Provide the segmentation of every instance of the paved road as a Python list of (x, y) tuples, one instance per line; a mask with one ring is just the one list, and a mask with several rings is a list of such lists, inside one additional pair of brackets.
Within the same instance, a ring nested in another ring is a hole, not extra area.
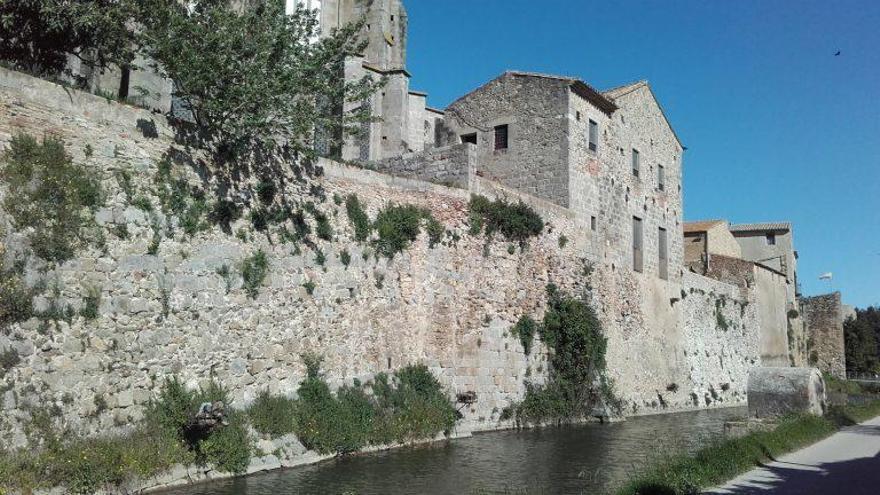
[(880, 417), (861, 424), (849, 427), (818, 443), (797, 452), (783, 456), (777, 461), (751, 471), (733, 480), (723, 487), (710, 490), (705, 494), (752, 495), (805, 495), (820, 494), (873, 495), (880, 494)]

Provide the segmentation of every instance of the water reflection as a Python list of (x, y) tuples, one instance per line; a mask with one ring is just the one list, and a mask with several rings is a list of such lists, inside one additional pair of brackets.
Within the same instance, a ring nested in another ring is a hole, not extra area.
[(745, 409), (736, 408), (637, 418), (611, 425), (586, 425), (536, 430), (490, 433), (433, 445), (339, 459), (316, 465), (256, 475), (250, 477), (189, 487), (168, 492), (175, 495), (209, 495), (332, 494), (385, 495), (412, 494), (435, 495), (489, 493), (574, 494), (602, 493), (623, 481), (646, 462), (647, 457), (675, 449), (695, 450), (722, 432), (724, 420), (745, 415)]

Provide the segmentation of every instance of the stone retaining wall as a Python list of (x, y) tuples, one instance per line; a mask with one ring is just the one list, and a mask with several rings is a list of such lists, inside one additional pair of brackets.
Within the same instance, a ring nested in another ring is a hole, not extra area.
[[(458, 433), (508, 427), (499, 417), (505, 407), (523, 398), (526, 380), (541, 383), (547, 376), (547, 350), (538, 343), (528, 357), (509, 330), (522, 315), (542, 318), (548, 282), (574, 295), (587, 295), (593, 300), (608, 336), (608, 370), (630, 415), (741, 403), (748, 368), (756, 364), (758, 327), (748, 293), (726, 284), (685, 273), (683, 284), (623, 268), (600, 256), (602, 244), (585, 220), (566, 209), (475, 176), (464, 190), (378, 173), (323, 160), (316, 165), (323, 174), (302, 183), (291, 171), (280, 194), (292, 199), (313, 201), (328, 217), (334, 232), (331, 241), (314, 240), (327, 261), (319, 265), (317, 251), (248, 230), (243, 239), (214, 228), (191, 236), (163, 234), (157, 255), (146, 254), (153, 235), (152, 222), (169, 220), (159, 210), (151, 215), (131, 205), (114, 172), (127, 170), (135, 190), (159, 205), (151, 187), (161, 158), (194, 153), (174, 141), (175, 132), (162, 117), (0, 69), (0, 148), (16, 133), (54, 134), (65, 140), (69, 151), (100, 179), (108, 200), (96, 220), (108, 230), (105, 249), (89, 248), (62, 266), (42, 272), (34, 259), (27, 264), (28, 280), (43, 278), (57, 290), (36, 298), (38, 309), (53, 303), (79, 308), (90, 287), (100, 290), (99, 317), (92, 322), (79, 317), (49, 325), (35, 317), (0, 334), (0, 349), (14, 348), (21, 359), (0, 381), (4, 391), (2, 432), (7, 445), (25, 445), (21, 428), (29, 406), (59, 406), (61, 422), (86, 435), (122, 430), (138, 419), (163, 378), (175, 374), (193, 387), (213, 376), (230, 388), (234, 406), (245, 407), (261, 390), (293, 395), (305, 371), (299, 355), (308, 351), (323, 354), (326, 377), (335, 386), (414, 363), (426, 363), (451, 393), (476, 392), (477, 402), (463, 409)], [(430, 248), (426, 235), (392, 260), (377, 258), (371, 245), (356, 242), (342, 198), (356, 193), (371, 217), (391, 202), (426, 207), (448, 231), (442, 243)], [(469, 236), (467, 205), (471, 192), (527, 203), (543, 216), (547, 228), (524, 249), (498, 239), (487, 245), (484, 236)], [(256, 299), (248, 298), (237, 266), (260, 248), (268, 255), (270, 272)], [(214, 186), (205, 176), (216, 165), (196, 154), (190, 157), (197, 168), (179, 167), (193, 185)], [(4, 243), (11, 256), (25, 244), (23, 235), (8, 231)], [(250, 227), (244, 218), (231, 226), (233, 232)], [(124, 224), (127, 239), (110, 233)], [(312, 294), (304, 286), (308, 281), (316, 285)], [(719, 311), (728, 325), (719, 328)], [(343, 264), (343, 251), (352, 259)]]

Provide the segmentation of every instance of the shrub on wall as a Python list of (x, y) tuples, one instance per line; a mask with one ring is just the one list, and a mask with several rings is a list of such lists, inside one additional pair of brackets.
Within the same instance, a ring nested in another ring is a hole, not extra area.
[(542, 322), (537, 327), (537, 333), (549, 351), (549, 375), (546, 385), (528, 384), (525, 398), (502, 415), (503, 420), (514, 416), (519, 423), (539, 424), (546, 422), (560, 423), (587, 416), (595, 404), (600, 400), (619, 413), (621, 404), (614, 396), (613, 385), (605, 375), (605, 356), (607, 345), (599, 319), (591, 305), (584, 300), (565, 295), (552, 284), (547, 287), (548, 305)]
[[(398, 371), (390, 378), (384, 374), (377, 375), (375, 382), (363, 386), (343, 387), (334, 395), (319, 374), (313, 361), (307, 378), (301, 384), (294, 410), (296, 414), (296, 434), (306, 447), (325, 453), (342, 454), (357, 451), (369, 445), (376, 445), (430, 438), (441, 432), (448, 432), (454, 425), (456, 419), (455, 410), (436, 379), (425, 366), (409, 366)], [(372, 390), (372, 397), (366, 392), (366, 386)]]
[(294, 432), (296, 427), (295, 416), (296, 401), (285, 397), (272, 395), (265, 389), (258, 396), (247, 412), (252, 425), (257, 432), (275, 438)]
[(351, 194), (345, 198), (346, 211), (355, 233), (355, 239), (359, 242), (363, 242), (368, 239), (372, 231), (372, 225), (368, 216), (360, 202), (357, 194)]
[(523, 316), (511, 330), (511, 334), (519, 338), (526, 355), (530, 354), (535, 333), (536, 332), (537, 324), (530, 316)]
[(242, 276), (245, 290), (250, 298), (256, 299), (259, 294), (259, 289), (268, 273), (268, 260), (266, 255), (262, 250), (258, 250), (255, 254), (250, 257), (244, 259), (241, 263), (240, 269)]
[(473, 195), (469, 203), (471, 234), (476, 235), (483, 231), (490, 240), (495, 233), (500, 233), (507, 241), (518, 242), (522, 247), (526, 244), (529, 238), (540, 235), (544, 227), (544, 222), (538, 213), (521, 201), (515, 204), (502, 199), (491, 201), (486, 197), (478, 195)]
[(6, 184), (7, 190), (3, 204), (4, 211), (9, 214), (16, 229), (28, 232), (27, 236), (32, 250), (40, 258), (54, 262), (63, 262), (72, 258), (78, 248), (88, 245), (97, 237), (95, 231), (94, 212), (102, 203), (101, 188), (93, 173), (84, 167), (73, 163), (71, 156), (66, 151), (63, 142), (56, 138), (46, 137), (39, 143), (34, 137), (22, 134), (13, 137), (9, 148), (0, 158), (0, 181)]
[(443, 236), (443, 226), (435, 219), (427, 209), (417, 207), (413, 205), (394, 205), (387, 207), (380, 211), (374, 223), (374, 227), (378, 235), (375, 245), (377, 253), (390, 258), (408, 248), (411, 243), (415, 241), (420, 233), (422, 222), (426, 221), (429, 238), (429, 243), (432, 248)]

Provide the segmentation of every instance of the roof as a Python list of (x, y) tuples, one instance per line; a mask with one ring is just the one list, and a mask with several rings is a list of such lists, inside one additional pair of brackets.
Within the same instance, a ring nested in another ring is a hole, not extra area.
[(792, 224), (789, 222), (771, 222), (767, 223), (759, 223), (745, 224), (731, 225), (729, 229), (732, 233), (737, 232), (743, 233), (748, 232), (785, 231), (789, 231), (792, 230)]
[(618, 109), (616, 104), (597, 90), (580, 79), (566, 76), (520, 71), (509, 71), (504, 74), (519, 77), (541, 78), (562, 81), (568, 83), (573, 92), (577, 94), (593, 104), (606, 114), (610, 114)]
[(609, 115), (618, 109), (616, 104), (597, 90), (580, 79), (571, 77), (539, 73), (520, 71), (507, 71), (493, 79), (476, 90), (472, 91), (461, 97), (449, 105), (450, 108), (460, 101), (491, 83), (508, 76), (517, 77), (523, 77), (561, 81), (568, 84), (569, 88), (574, 92), (588, 101), (605, 113)]
[(446, 113), (442, 110), (434, 108), (435, 107), (426, 106), (425, 108), (427, 112), (428, 111), (440, 114), (444, 114)]
[(689, 222), (684, 223), (683, 227), (684, 233), (688, 233), (705, 232), (716, 226), (727, 222), (723, 220), (718, 219), (716, 220), (708, 220)]
[(411, 90), (410, 90), (407, 92), (411, 95), (425, 97), (429, 96), (428, 95), (428, 93), (419, 91)]
[(662, 115), (673, 135), (683, 149), (687, 150), (668, 118), (665, 111), (651, 88), (647, 80), (641, 80), (636, 82), (620, 86), (604, 91), (602, 94), (616, 103), (616, 100), (625, 96), (641, 88), (647, 88), (658, 107)]

